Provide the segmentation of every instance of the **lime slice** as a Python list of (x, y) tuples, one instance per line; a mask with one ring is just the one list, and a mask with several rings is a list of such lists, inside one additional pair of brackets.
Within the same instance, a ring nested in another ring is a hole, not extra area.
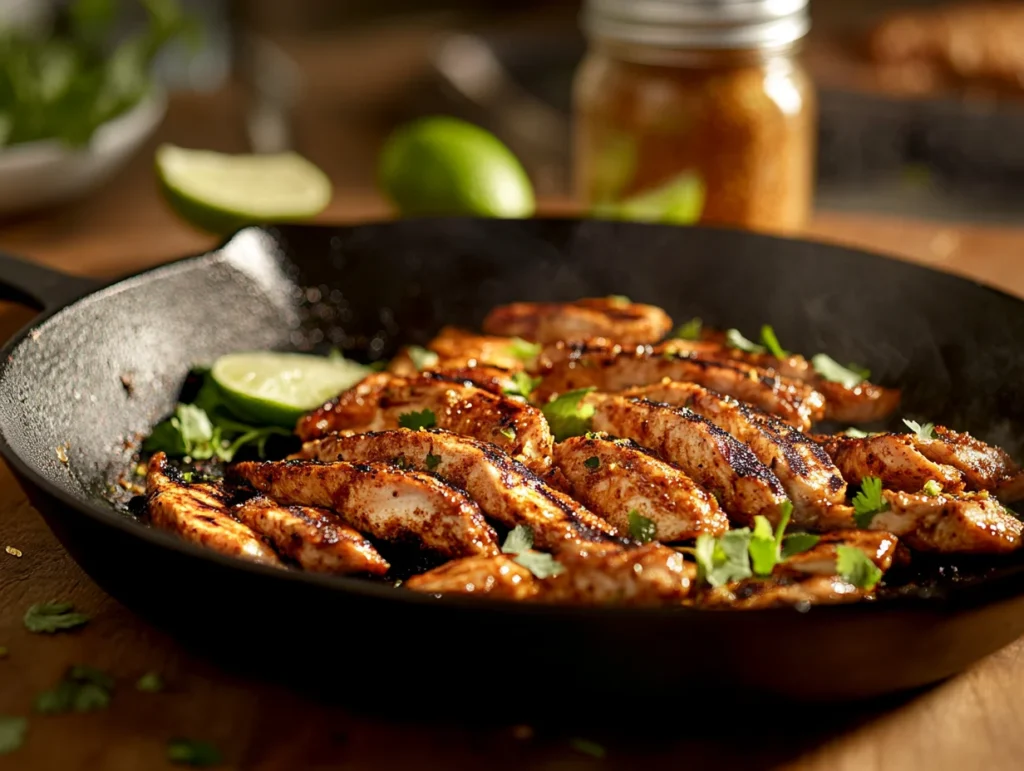
[(211, 374), (229, 408), (240, 417), (265, 425), (277, 425), (292, 428), (300, 416), (355, 384), (370, 372), (369, 368), (352, 361), (301, 354), (260, 351), (229, 354), (216, 359), (211, 369)]
[(597, 217), (686, 225), (694, 224), (699, 220), (704, 206), (705, 190), (702, 182), (698, 176), (689, 171), (680, 175), (661, 187), (645, 192), (619, 202), (599, 204), (594, 207), (592, 213)]
[(173, 209), (189, 223), (201, 229), (218, 234), (226, 234), (247, 224), (291, 221), (309, 218), (321, 212), (331, 200), (332, 186), (326, 175), (310, 162), (295, 153), (264, 155), (228, 155), (210, 151), (186, 149), (165, 143), (156, 150), (156, 169), (163, 193)]
[(526, 172), (513, 153), (497, 138), (481, 128), (454, 118), (432, 117), (418, 120), (396, 131), (388, 140), (382, 152), (379, 173), (380, 186), (402, 215), (470, 215), (511, 218), (529, 217), (534, 211), (535, 203), (533, 190)]

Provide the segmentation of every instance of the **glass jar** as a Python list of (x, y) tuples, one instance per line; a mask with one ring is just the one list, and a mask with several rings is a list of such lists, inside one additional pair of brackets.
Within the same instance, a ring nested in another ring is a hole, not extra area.
[(646, 204), (627, 208), (642, 218), (680, 221), (699, 212), (699, 222), (781, 232), (795, 232), (808, 221), (812, 201), (816, 124), (815, 100), (811, 80), (795, 56), (808, 27), (806, 0), (588, 0), (582, 20), (591, 46), (577, 73), (575, 85), (575, 182), (578, 197), (595, 212), (626, 201)]

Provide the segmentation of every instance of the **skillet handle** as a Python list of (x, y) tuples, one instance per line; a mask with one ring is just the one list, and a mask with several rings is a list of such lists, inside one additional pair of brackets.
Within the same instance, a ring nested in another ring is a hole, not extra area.
[(51, 311), (101, 286), (103, 282), (93, 278), (70, 275), (32, 261), (0, 252), (0, 298), (9, 300), (45, 311)]

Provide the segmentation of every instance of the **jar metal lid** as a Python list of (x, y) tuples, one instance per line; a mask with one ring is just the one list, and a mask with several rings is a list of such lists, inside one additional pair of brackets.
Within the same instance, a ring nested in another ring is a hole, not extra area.
[(586, 0), (581, 25), (588, 36), (625, 43), (664, 48), (726, 49), (751, 49), (783, 47), (802, 38), (809, 30), (808, 0)]

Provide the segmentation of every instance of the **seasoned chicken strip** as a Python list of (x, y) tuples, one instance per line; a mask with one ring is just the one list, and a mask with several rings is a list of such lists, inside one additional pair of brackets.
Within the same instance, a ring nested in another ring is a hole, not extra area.
[(846, 505), (846, 485), (838, 469), (823, 449), (801, 432), (775, 418), (727, 396), (716, 393), (696, 384), (667, 381), (662, 383), (630, 389), (620, 395), (629, 398), (642, 398), (655, 402), (687, 407), (748, 446), (757, 458), (775, 473), (794, 506), (792, 525), (817, 531), (852, 525), (845, 516), (838, 515), (834, 507)]
[(634, 512), (652, 521), (656, 528), (654, 539), (669, 542), (691, 539), (702, 533), (719, 535), (729, 529), (728, 519), (714, 498), (696, 484), (681, 471), (630, 440), (612, 440), (594, 435), (586, 437), (574, 437), (555, 445), (554, 461), (568, 481), (570, 494), (594, 512), (608, 521), (624, 536), (630, 537), (630, 513)]
[(294, 560), (305, 570), (338, 574), (363, 573), (382, 575), (388, 571), (390, 565), (359, 532), (344, 524), (338, 516), (328, 510), (303, 506), (283, 506), (263, 496), (258, 496), (232, 508), (232, 513), (237, 519), (270, 540), (279, 553)]
[(912, 435), (884, 433), (862, 438), (856, 438), (839, 435), (820, 438), (824, 449), (833, 460), (847, 482), (853, 485), (860, 485), (864, 477), (879, 477), (885, 488), (909, 492), (919, 492), (929, 482), (937, 482), (945, 492), (955, 493), (964, 489), (962, 474), (952, 467), (935, 463), (924, 456), (917, 446)]
[(188, 483), (174, 476), (167, 466), (165, 453), (157, 452), (149, 461), (146, 482), (148, 515), (152, 526), (176, 533), (184, 539), (227, 555), (270, 565), (282, 566), (275, 553), (255, 531), (230, 517), (226, 493), (221, 487), (209, 484)]
[(620, 298), (589, 298), (566, 303), (514, 303), (494, 308), (484, 320), (483, 329), (489, 334), (509, 335), (543, 343), (562, 341), (580, 341), (600, 337), (626, 346), (653, 343), (664, 337), (672, 327), (671, 318), (661, 309), (653, 306), (629, 302)]
[(968, 490), (994, 490), (1020, 471), (1019, 467), (1004, 450), (987, 444), (966, 433), (957, 432), (942, 426), (934, 426), (932, 439), (923, 439), (915, 433), (907, 435), (914, 446), (924, 457), (937, 464), (944, 464), (961, 472)]
[(725, 334), (716, 331), (711, 339), (697, 341), (675, 340), (666, 342), (661, 349), (695, 354), (702, 358), (724, 361), (738, 361), (761, 369), (777, 372), (781, 377), (805, 382), (823, 395), (825, 400), (825, 418), (844, 423), (864, 423), (880, 420), (891, 414), (899, 404), (901, 395), (898, 389), (885, 388), (866, 381), (852, 387), (827, 380), (818, 374), (807, 359), (797, 354), (791, 354), (781, 360), (769, 354), (749, 352), (727, 346), (724, 342)]
[(587, 546), (567, 546), (557, 551), (556, 558), (565, 571), (543, 581), (539, 597), (541, 601), (580, 604), (657, 605), (680, 604), (689, 597), (696, 575), (695, 565), (685, 561), (681, 553), (655, 542), (635, 549), (607, 548), (594, 549)]
[(757, 459), (750, 449), (725, 432), (687, 408), (658, 404), (646, 400), (592, 393), (583, 397), (583, 402), (594, 406), (593, 426), (595, 430), (634, 440), (677, 466), (698, 484), (714, 495), (723, 509), (735, 520), (743, 524), (750, 524), (756, 514), (765, 515), (773, 524), (779, 520), (781, 504), (787, 501), (784, 490), (776, 475)]
[(501, 554), (488, 557), (469, 557), (450, 561), (425, 573), (409, 578), (403, 586), (414, 591), (427, 593), (487, 595), (492, 598), (518, 600), (529, 599), (537, 595), (539, 584), (530, 571), (517, 563), (508, 555)]
[(408, 467), (427, 470), (468, 493), (480, 506), (487, 516), (509, 528), (522, 524), (532, 527), (537, 548), (552, 549), (564, 542), (583, 542), (604, 541), (615, 536), (614, 528), (573, 499), (545, 485), (529, 470), (489, 444), (443, 431), (413, 431), (400, 429), (351, 436), (331, 435), (306, 443), (301, 452), (302, 457), (325, 461), (386, 462), (398, 459)]
[(547, 422), (542, 413), (522, 400), (496, 394), (463, 382), (453, 382), (440, 373), (423, 373), (414, 378), (401, 378), (384, 373), (376, 373), (300, 420), (295, 432), (305, 441), (336, 431), (375, 431), (398, 428), (402, 415), (431, 410), (437, 427), (495, 444), (538, 473), (544, 473), (550, 466), (550, 457), (553, 440)]
[(859, 549), (884, 572), (888, 571), (892, 564), (898, 545), (898, 539), (890, 533), (881, 531), (849, 530), (837, 530), (822, 535), (818, 543), (810, 549), (790, 557), (777, 566), (773, 574), (795, 573), (824, 575), (831, 576), (836, 574), (837, 546), (851, 546)]
[(413, 471), (405, 471), (384, 463), (359, 464), (343, 462), (325, 463), (305, 461), (243, 462), (231, 466), (230, 474), (283, 504), (333, 509), (347, 523), (370, 536), (388, 541), (414, 539), (428, 549), (448, 557), (498, 554), (497, 535), (484, 519), (478, 506), (464, 494), (431, 475)]
[(443, 328), (426, 347), (438, 354), (439, 360), (437, 367), (442, 368), (490, 366), (513, 371), (519, 371), (532, 361), (530, 346), (512, 336), (508, 337), (477, 334), (451, 326)]
[(983, 494), (946, 495), (932, 496), (895, 491), (883, 490), (883, 495), (890, 508), (874, 516), (870, 523), (870, 529), (886, 531), (895, 535), (909, 547), (923, 551), (950, 553), (1002, 553), (1016, 550), (1021, 544), (1022, 523), (1010, 513), (993, 497)]
[(659, 348), (627, 350), (619, 347), (557, 346), (546, 349), (541, 358), (542, 381), (533, 397), (540, 404), (555, 394), (593, 385), (602, 391), (619, 391), (632, 387), (659, 383), (664, 380), (695, 383), (746, 402), (801, 429), (807, 429), (812, 422), (824, 416), (824, 397), (804, 383), (783, 378), (767, 370), (761, 370), (741, 362), (725, 362), (668, 352), (663, 354)]
[(720, 587), (707, 589), (699, 598), (698, 605), (707, 608), (752, 609), (803, 605), (848, 603), (874, 596), (875, 590), (861, 589), (837, 576), (830, 575), (789, 573), (768, 578), (752, 578)]

